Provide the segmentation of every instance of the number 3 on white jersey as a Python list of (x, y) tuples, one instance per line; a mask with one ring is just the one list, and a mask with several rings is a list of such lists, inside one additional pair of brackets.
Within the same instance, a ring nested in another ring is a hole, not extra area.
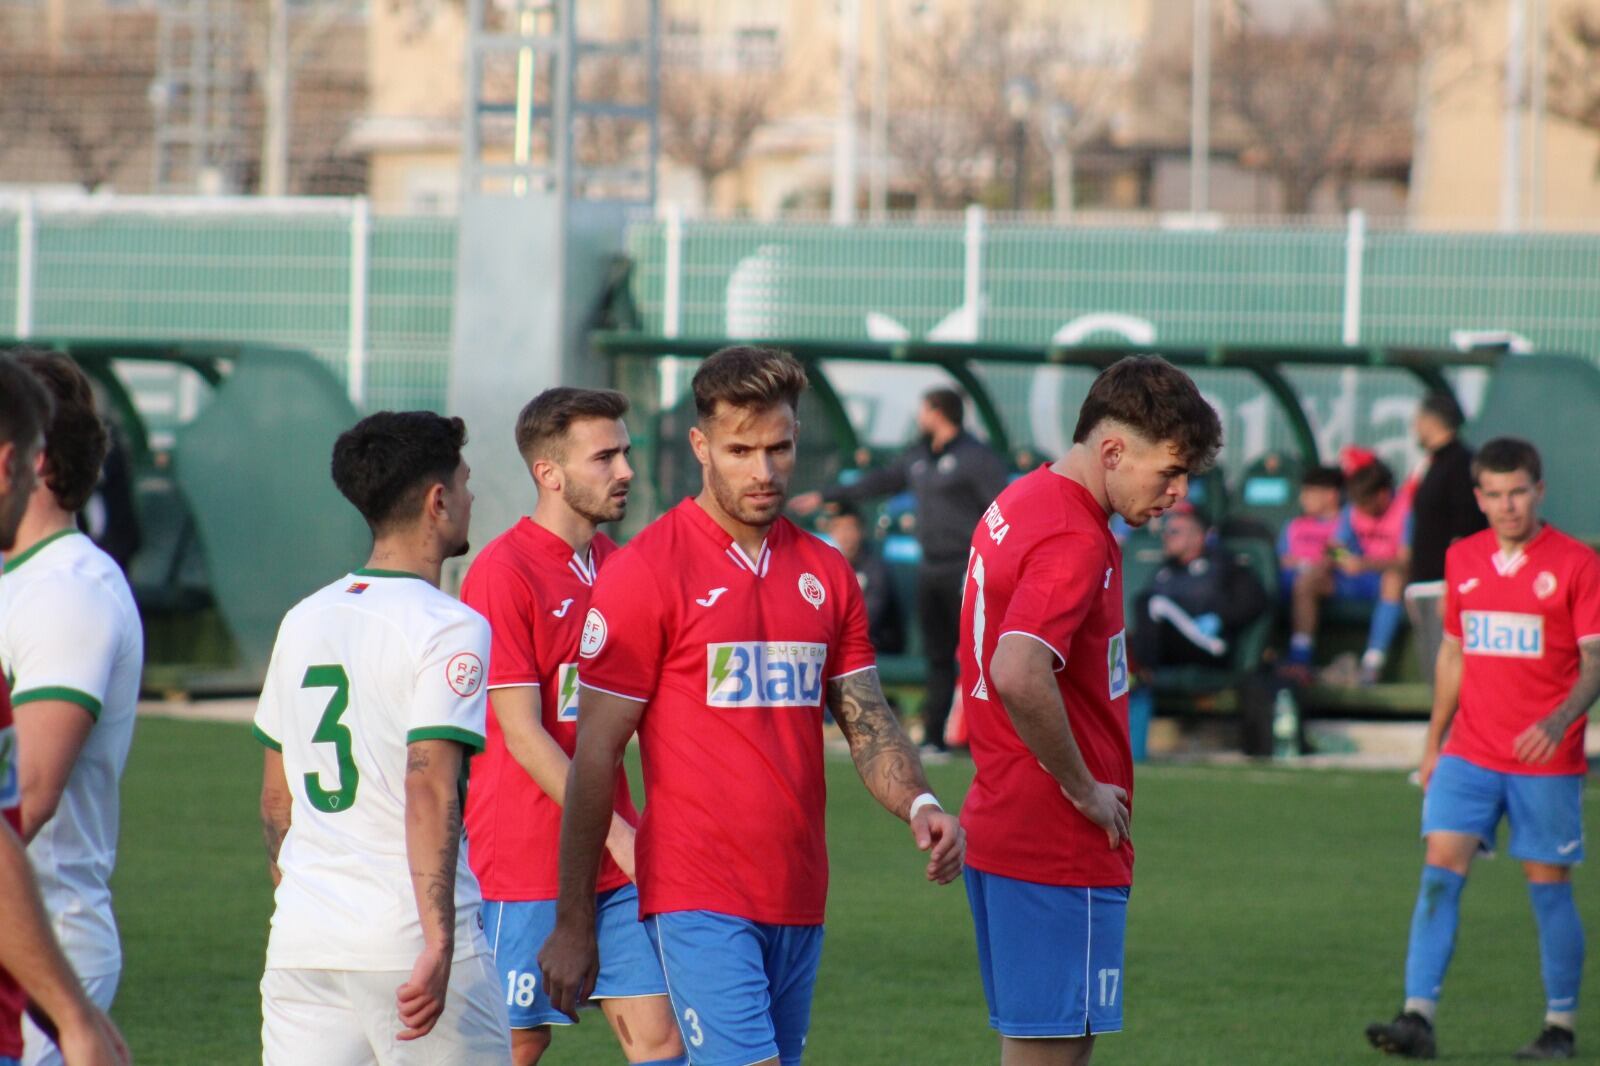
[[(989, 697), (984, 668), (983, 654), (986, 623), (986, 612), (984, 594), (985, 567), (983, 557), (970, 547), (968, 573), (972, 588), (973, 613), (972, 618), (972, 635), (977, 677), (971, 691), (972, 697), (987, 701)], [(969, 591), (964, 585), (964, 595)]]

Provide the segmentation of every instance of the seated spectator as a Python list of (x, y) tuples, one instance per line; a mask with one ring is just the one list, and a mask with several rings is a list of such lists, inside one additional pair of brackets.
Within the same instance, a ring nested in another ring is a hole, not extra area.
[(1294, 622), (1288, 664), (1297, 671), (1309, 671), (1322, 600), (1331, 599), (1375, 603), (1365, 652), (1360, 659), (1359, 683), (1374, 684), (1383, 670), (1390, 648), (1404, 618), (1402, 597), (1408, 563), (1409, 493), (1398, 492), (1392, 470), (1373, 454), (1350, 448), (1346, 463), (1346, 487), (1349, 501), (1341, 511), (1324, 559), (1295, 573), (1292, 597)]
[(1287, 597), (1294, 584), (1297, 575), (1318, 565), (1328, 557), (1329, 545), (1338, 526), (1343, 497), (1344, 475), (1338, 467), (1318, 466), (1307, 470), (1302, 477), (1299, 494), (1301, 514), (1286, 524), (1279, 537), (1278, 552), (1282, 573), (1280, 585)]
[(1242, 629), (1269, 609), (1268, 596), (1256, 576), (1210, 540), (1204, 522), (1189, 504), (1180, 504), (1163, 519), (1161, 533), (1165, 560), (1148, 587), (1137, 593), (1132, 622), (1131, 648), (1138, 670), (1146, 677), (1163, 667), (1182, 665), (1228, 666), (1233, 640)]
[(891, 654), (903, 651), (905, 643), (901, 608), (886, 563), (872, 548), (860, 513), (851, 503), (829, 505), (823, 529), (827, 536), (851, 565), (861, 588), (868, 619), (869, 638), (878, 654)]

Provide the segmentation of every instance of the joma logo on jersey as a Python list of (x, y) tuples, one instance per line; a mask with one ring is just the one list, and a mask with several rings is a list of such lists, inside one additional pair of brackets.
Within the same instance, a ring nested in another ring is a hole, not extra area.
[(1463, 652), (1470, 654), (1518, 658), (1541, 658), (1544, 650), (1544, 618), (1539, 615), (1486, 611), (1466, 611), (1462, 613), (1463, 633)]
[(564, 722), (576, 721), (578, 717), (578, 663), (561, 663), (558, 672), (557, 720)]
[(827, 644), (791, 642), (742, 642), (707, 645), (708, 676), (706, 702), (713, 707), (817, 707), (821, 704), (823, 675), (827, 654)]

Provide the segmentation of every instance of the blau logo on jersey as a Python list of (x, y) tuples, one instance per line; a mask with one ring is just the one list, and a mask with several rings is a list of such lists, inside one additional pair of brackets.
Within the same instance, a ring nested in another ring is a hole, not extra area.
[(578, 717), (578, 663), (561, 663), (558, 672), (557, 721), (574, 722)]
[(1112, 636), (1108, 642), (1107, 660), (1108, 664), (1109, 696), (1114, 700), (1126, 694), (1129, 690), (1129, 671), (1127, 658), (1126, 635), (1124, 629)]
[(0, 731), (0, 811), (17, 806), (20, 802), (20, 782), (16, 756), (16, 740), (14, 728), (9, 726)]
[(1462, 616), (1463, 638), (1463, 651), (1468, 654), (1518, 658), (1541, 658), (1544, 650), (1544, 618), (1539, 615), (1489, 611), (1463, 611)]
[(707, 645), (708, 673), (706, 703), (714, 707), (818, 707), (821, 703), (823, 678), (828, 648), (827, 644), (794, 642), (740, 642)]

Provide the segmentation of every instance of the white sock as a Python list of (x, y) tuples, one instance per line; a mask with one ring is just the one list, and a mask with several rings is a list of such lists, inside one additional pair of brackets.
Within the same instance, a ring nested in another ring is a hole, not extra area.
[(1311, 634), (1295, 633), (1291, 637), (1291, 647), (1297, 650), (1303, 649), (1309, 651), (1314, 647), (1314, 639)]
[(1380, 672), (1386, 661), (1386, 653), (1379, 649), (1369, 648), (1363, 654), (1361, 661), (1361, 667)]
[(1432, 1023), (1436, 1008), (1436, 1000), (1417, 997), (1419, 998), (1407, 998), (1402, 1009), (1406, 1012), (1412, 1012), (1420, 1015)]
[(1575, 1031), (1575, 1011), (1547, 1011), (1545, 1018), (1546, 1025), (1560, 1027), (1569, 1031)]

